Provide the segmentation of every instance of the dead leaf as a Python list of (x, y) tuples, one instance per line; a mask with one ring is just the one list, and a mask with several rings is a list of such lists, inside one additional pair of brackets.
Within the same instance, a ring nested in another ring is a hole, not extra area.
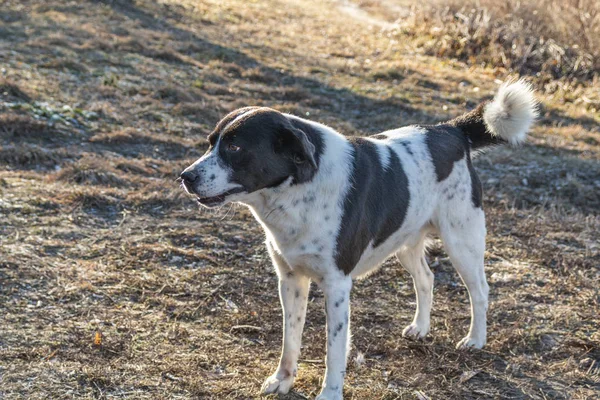
[(94, 345), (97, 346), (101, 346), (102, 344), (103, 336), (101, 332), (97, 331), (96, 332), (94, 336)]

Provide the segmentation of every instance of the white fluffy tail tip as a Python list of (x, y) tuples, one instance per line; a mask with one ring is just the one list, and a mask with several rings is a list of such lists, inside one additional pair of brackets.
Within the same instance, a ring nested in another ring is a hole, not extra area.
[(518, 145), (526, 140), (528, 130), (538, 116), (538, 103), (536, 99), (531, 85), (522, 79), (515, 82), (507, 82), (501, 85), (492, 102), (487, 105), (484, 110), (483, 118), (488, 129), (491, 133), (507, 141), (513, 145)]

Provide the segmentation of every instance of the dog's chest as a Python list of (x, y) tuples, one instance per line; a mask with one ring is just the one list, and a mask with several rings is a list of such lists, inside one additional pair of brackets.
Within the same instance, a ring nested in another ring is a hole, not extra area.
[(268, 240), (287, 262), (291, 268), (300, 270), (305, 274), (315, 279), (323, 276), (331, 266), (336, 245), (337, 234), (339, 227), (339, 218), (338, 213), (331, 204), (323, 200), (314, 199), (305, 204), (293, 204), (285, 209), (285, 213), (282, 212), (280, 216), (269, 216), (263, 224)]

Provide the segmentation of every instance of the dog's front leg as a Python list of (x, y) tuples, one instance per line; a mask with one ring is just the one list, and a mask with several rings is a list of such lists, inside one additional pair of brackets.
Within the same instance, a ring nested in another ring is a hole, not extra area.
[(305, 321), (307, 301), (310, 281), (307, 277), (291, 270), (287, 266), (283, 265), (284, 260), (278, 260), (274, 257), (275, 264), (278, 269), (279, 281), (279, 292), (283, 313), (283, 347), (279, 365), (276, 371), (273, 375), (266, 379), (262, 387), (263, 393), (279, 393), (284, 394), (288, 392), (292, 386), (297, 370), (297, 363), (300, 352), (302, 334)]
[(349, 276), (337, 277), (330, 279), (324, 279), (321, 285), (325, 295), (327, 319), (327, 340), (326, 373), (321, 393), (317, 396), (316, 400), (341, 400), (343, 397), (343, 387), (346, 368), (347, 357), (350, 341), (350, 293), (352, 285), (352, 281)]

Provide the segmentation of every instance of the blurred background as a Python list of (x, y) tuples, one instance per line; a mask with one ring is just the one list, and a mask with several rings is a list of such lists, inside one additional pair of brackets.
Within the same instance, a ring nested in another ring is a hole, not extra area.
[[(201, 210), (173, 181), (182, 169), (206, 151), (206, 136), (221, 117), (240, 106), (263, 105), (325, 123), (347, 135), (366, 135), (409, 124), (442, 122), (477, 106), (509, 78), (526, 77), (535, 87), (543, 106), (529, 144), (519, 149), (497, 148), (478, 158), (475, 164), (483, 183), (488, 229), (487, 272), (491, 287), (488, 346), (481, 352), (457, 353), (453, 345), (468, 331), (468, 295), (437, 241), (428, 258), (436, 277), (432, 333), (424, 343), (401, 339), (402, 328), (410, 322), (415, 306), (411, 278), (393, 258), (373, 277), (357, 283), (353, 294), (353, 341), (345, 390), (347, 399), (592, 399), (600, 394), (600, 127), (600, 4), (597, 0), (465, 1), (170, 0), (40, 1), (0, 0), (0, 399), (109, 398), (258, 399), (260, 384), (276, 367), (280, 348), (281, 320), (276, 278), (263, 244), (263, 232), (243, 206), (227, 206), (218, 211)], [(289, 400), (316, 396), (324, 370), (325, 328), (322, 293), (312, 289), (298, 378)]]

